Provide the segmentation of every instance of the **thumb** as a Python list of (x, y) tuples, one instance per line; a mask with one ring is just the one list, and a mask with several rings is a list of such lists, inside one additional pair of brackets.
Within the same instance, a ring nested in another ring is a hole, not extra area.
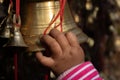
[(52, 67), (54, 63), (54, 60), (50, 57), (48, 57), (44, 56), (41, 52), (37, 52), (36, 55), (37, 59), (45, 66), (50, 67)]

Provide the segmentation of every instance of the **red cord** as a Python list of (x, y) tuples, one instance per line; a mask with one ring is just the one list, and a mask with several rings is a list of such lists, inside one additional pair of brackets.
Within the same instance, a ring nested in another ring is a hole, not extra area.
[[(15, 65), (14, 76), (15, 80), (18, 80), (18, 66), (17, 57), (17, 53), (15, 53), (14, 56), (14, 67)], [(16, 0), (16, 20), (17, 20), (20, 14), (20, 0)], [(15, 26), (16, 24), (19, 28), (20, 27), (19, 24), (15, 23)], [(9, 1), (12, 2), (12, 0)]]
[(56, 20), (59, 16), (60, 12), (59, 12), (53, 20), (45, 30), (44, 33), (45, 36), (47, 32), (47, 31)]
[(16, 0), (16, 16), (18, 17), (20, 14), (20, 0)]
[(45, 76), (45, 80), (49, 80), (48, 75), (47, 73)]
[(15, 53), (14, 56), (14, 68), (15, 66), (14, 73), (14, 79), (17, 80), (18, 80), (18, 70), (17, 57), (17, 53)]
[(10, 4), (13, 3), (12, 0), (10, 0)]
[(60, 26), (60, 31), (62, 32), (63, 31), (62, 28), (63, 17), (65, 2), (66, 4), (66, 0), (60, 0), (60, 9), (58, 13), (55, 17), (50, 23), (49, 25), (45, 30), (43, 34), (46, 35), (46, 34), (48, 30), (51, 26), (58, 18), (60, 15), (60, 23), (56, 26), (53, 28), (58, 28), (56, 27)]
[(62, 26), (63, 18), (64, 8), (66, 1), (67, 0), (60, 0), (60, 24), (55, 27), (56, 29), (59, 25), (60, 27), (60, 31), (62, 32), (63, 31), (62, 28), (63, 30)]

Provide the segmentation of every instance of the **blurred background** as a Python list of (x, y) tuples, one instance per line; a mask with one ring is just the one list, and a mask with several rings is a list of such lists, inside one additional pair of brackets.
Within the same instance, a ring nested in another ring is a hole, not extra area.
[[(68, 0), (69, 5), (71, 10), (71, 12), (73, 15), (74, 20), (78, 27), (81, 28), (84, 33), (89, 37), (87, 42), (80, 44), (83, 48), (86, 54), (86, 61), (88, 60), (92, 61), (92, 62), (96, 68), (99, 72), (102, 77), (106, 80), (120, 80), (120, 64), (119, 60), (120, 56), (120, 0)], [(34, 52), (27, 53), (24, 51), (19, 50), (20, 54), (18, 54), (18, 76), (19, 80), (45, 80), (50, 79), (48, 80), (53, 80), (56, 78), (53, 76), (51, 76), (50, 71), (49, 69), (43, 66), (37, 61), (35, 57)], [(13, 54), (15, 50), (14, 48), (11, 49), (7, 49), (2, 46), (7, 43), (9, 39), (7, 38), (0, 37), (0, 80), (14, 80), (14, 63)], [(2, 33), (4, 29), (3, 25), (5, 25), (4, 21), (6, 16), (8, 15), (8, 9), (9, 1), (7, 0), (0, 0), (0, 34)], [(10, 25), (12, 24), (8, 23), (6, 24), (9, 24), (9, 28), (11, 28)], [(14, 0), (12, 1), (15, 2)]]
[(85, 43), (82, 45), (85, 51), (86, 55), (86, 59), (91, 60), (96, 68), (97, 68), (100, 73), (104, 78), (106, 80), (120, 80), (120, 66), (119, 62), (120, 52), (120, 0), (71, 0), (70, 3), (71, 8), (73, 12), (75, 21), (80, 28), (89, 36), (89, 41), (86, 43)]

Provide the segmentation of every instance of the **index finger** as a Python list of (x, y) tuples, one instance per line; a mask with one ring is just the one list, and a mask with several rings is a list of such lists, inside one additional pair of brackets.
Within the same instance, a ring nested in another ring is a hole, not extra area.
[(61, 55), (62, 51), (60, 46), (56, 40), (50, 36), (49, 35), (45, 35), (41, 38), (42, 42), (44, 42), (46, 44), (47, 48), (46, 49), (50, 50), (53, 54), (51, 55), (56, 56)]
[(36, 55), (37, 59), (44, 65), (49, 67), (53, 65), (54, 64), (54, 60), (50, 57), (48, 57), (44, 56), (41, 52), (37, 52)]
[(70, 46), (66, 37), (64, 34), (64, 33), (61, 32), (56, 29), (52, 29), (49, 34), (57, 41), (63, 50)]

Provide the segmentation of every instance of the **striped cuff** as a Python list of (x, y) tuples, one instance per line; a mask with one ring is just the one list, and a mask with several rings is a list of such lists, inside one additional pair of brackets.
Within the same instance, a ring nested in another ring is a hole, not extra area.
[(96, 70), (91, 62), (84, 62), (84, 63), (77, 65), (66, 71), (62, 74), (59, 76), (57, 80), (103, 80), (99, 75), (98, 71)]

